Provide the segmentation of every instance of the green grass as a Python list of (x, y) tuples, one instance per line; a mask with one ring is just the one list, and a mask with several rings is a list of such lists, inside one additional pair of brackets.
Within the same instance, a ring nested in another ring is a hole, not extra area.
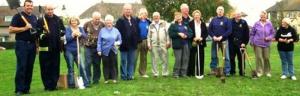
[[(273, 43), (271, 50), (271, 60), (272, 78), (268, 78), (264, 76), (256, 80), (249, 79), (250, 73), (249, 67), (247, 67), (247, 77), (233, 76), (226, 79), (226, 83), (222, 84), (219, 79), (213, 76), (207, 76), (202, 80), (198, 80), (194, 78), (183, 78), (175, 79), (171, 77), (162, 78), (164, 77), (154, 78), (152, 76), (151, 71), (150, 55), (148, 55), (148, 69), (147, 73), (151, 76), (150, 78), (146, 79), (139, 77), (138, 73), (135, 74), (136, 79), (131, 81), (121, 81), (117, 84), (103, 84), (103, 74), (101, 77), (101, 83), (97, 85), (94, 85), (90, 88), (84, 90), (74, 89), (60, 90), (52, 92), (48, 92), (44, 91), (41, 79), (39, 65), (37, 56), (35, 65), (34, 66), (33, 76), (31, 85), (30, 96), (79, 96), (83, 95), (90, 96), (112, 96), (116, 95), (121, 96), (201, 96), (260, 96), (272, 95), (287, 96), (300, 96), (300, 80), (294, 81), (289, 79), (285, 80), (280, 80), (281, 70), (281, 65), (275, 43)], [(14, 95), (14, 79), (16, 66), (16, 62), (14, 50), (7, 50), (5, 51), (0, 51), (0, 96), (7, 96)], [(295, 47), (294, 61), (295, 69), (296, 76), (300, 79), (300, 75), (296, 73), (300, 73), (299, 58), (300, 47), (298, 43)], [(210, 55), (210, 42), (209, 45), (206, 49), (205, 60), (205, 73), (207, 73), (211, 70), (209, 69)], [(174, 58), (172, 50), (169, 50), (169, 60), (170, 62), (169, 67), (169, 71), (171, 74), (174, 62)], [(65, 61), (63, 57), (61, 57), (61, 74), (67, 73), (67, 69)], [(248, 47), (250, 56), (253, 64), (254, 65), (253, 49)], [(119, 94), (114, 94), (115, 91), (119, 91)]]

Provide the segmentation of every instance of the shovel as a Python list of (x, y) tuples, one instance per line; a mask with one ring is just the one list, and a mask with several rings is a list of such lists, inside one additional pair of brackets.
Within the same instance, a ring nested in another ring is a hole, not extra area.
[(245, 59), (247, 59), (247, 62), (251, 70), (251, 77), (255, 79), (256, 78), (258, 78), (256, 70), (253, 70), (252, 65), (251, 67), (252, 64), (251, 63), (248, 55), (246, 50), (245, 48), (243, 54), (245, 55)]
[[(199, 45), (197, 45), (197, 58), (198, 62), (196, 61), (198, 63), (195, 63), (195, 77), (198, 79), (202, 78), (201, 77), (200, 70), (201, 72), (200, 67), (200, 61), (199, 56), (200, 58), (199, 49)], [(197, 75), (197, 67), (198, 69), (198, 74), (200, 75)], [(198, 68), (197, 66), (198, 64)], [(196, 59), (195, 58), (195, 60), (196, 60)]]
[[(225, 52), (226, 48), (225, 44), (222, 43), (221, 46), (222, 57), (221, 60), (223, 61), (222, 64), (221, 63), (217, 69), (217, 72), (216, 77), (220, 77), (222, 83), (225, 83), (224, 66), (225, 64)], [(218, 43), (217, 46), (217, 56), (218, 58), (219, 45)], [(217, 59), (219, 60), (219, 58)], [(219, 65), (219, 61), (218, 62)]]
[(76, 39), (77, 47), (77, 61), (79, 72), (77, 79), (76, 77), (77, 81), (76, 79), (77, 82), (76, 82), (78, 86), (79, 89), (85, 89), (84, 82), (83, 84), (83, 79), (80, 74), (81, 69), (80, 71), (81, 68), (79, 67), (81, 67), (80, 60), (80, 50), (79, 37), (78, 36), (76, 37), (77, 41)]

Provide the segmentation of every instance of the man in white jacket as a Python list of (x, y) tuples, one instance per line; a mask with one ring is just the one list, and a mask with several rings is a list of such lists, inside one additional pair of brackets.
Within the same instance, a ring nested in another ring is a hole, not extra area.
[(161, 61), (162, 67), (162, 76), (168, 76), (168, 49), (170, 46), (170, 39), (167, 30), (167, 22), (160, 20), (160, 15), (158, 12), (154, 12), (153, 15), (153, 20), (151, 24), (149, 26), (149, 30), (147, 40), (148, 46), (151, 52), (152, 62), (152, 72), (155, 78), (159, 76), (158, 66), (156, 65), (161, 62), (158, 61)]

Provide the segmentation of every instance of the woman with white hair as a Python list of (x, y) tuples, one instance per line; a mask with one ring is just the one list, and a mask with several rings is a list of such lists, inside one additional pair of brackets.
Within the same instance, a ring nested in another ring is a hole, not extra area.
[(262, 11), (260, 15), (260, 20), (258, 21), (254, 24), (250, 33), (250, 45), (253, 46), (255, 52), (256, 62), (256, 66), (257, 76), (260, 77), (264, 74), (266, 74), (267, 77), (271, 77), (271, 72), (270, 59), (269, 61), (270, 55), (270, 46), (275, 33), (275, 31), (273, 27), (271, 22), (268, 20), (267, 19), (267, 13), (264, 11)]
[(275, 36), (276, 41), (278, 41), (277, 48), (279, 52), (280, 57), (282, 65), (282, 74), (281, 79), (286, 79), (288, 75), (291, 76), (292, 81), (293, 80), (296, 80), (296, 76), (294, 74), (293, 56), (294, 51), (294, 42), (299, 40), (296, 32), (294, 28), (289, 25), (290, 21), (288, 18), (284, 18), (282, 21), (281, 26), (277, 31), (276, 35)]
[(143, 78), (148, 78), (148, 75), (146, 74), (147, 64), (147, 54), (148, 50), (147, 43), (147, 37), (149, 24), (152, 22), (148, 19), (148, 13), (146, 8), (141, 8), (139, 12), (139, 15), (137, 21), (138, 26), (137, 29), (139, 30), (137, 30), (139, 34), (139, 39), (140, 37), (139, 41), (136, 53), (137, 53), (135, 62), (136, 62), (137, 65), (138, 55), (140, 59), (139, 60), (139, 68), (138, 68), (140, 76), (145, 77)]
[(192, 14), (194, 19), (189, 23), (189, 27), (192, 29), (193, 33), (193, 35), (190, 41), (190, 43), (191, 41), (193, 46), (191, 47), (189, 59), (189, 63), (187, 72), (187, 76), (194, 76), (198, 79), (202, 79), (204, 76), (204, 58), (205, 54), (204, 50), (206, 46), (206, 38), (208, 35), (208, 31), (205, 23), (201, 18), (201, 14), (200, 10), (194, 10)]
[(101, 30), (98, 37), (97, 50), (99, 56), (102, 56), (103, 64), (103, 71), (105, 82), (103, 83), (108, 83), (108, 80), (112, 80), (113, 83), (116, 83), (117, 78), (118, 74), (117, 58), (117, 54), (118, 50), (117, 49), (120, 45), (122, 43), (121, 36), (120, 32), (114, 27), (113, 26), (114, 17), (111, 15), (106, 15), (105, 18), (105, 27), (101, 29)]

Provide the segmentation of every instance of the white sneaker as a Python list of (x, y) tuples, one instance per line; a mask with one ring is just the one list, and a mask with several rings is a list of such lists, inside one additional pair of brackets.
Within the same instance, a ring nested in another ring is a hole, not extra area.
[(117, 83), (117, 80), (114, 80), (111, 82), (116, 83)]
[(204, 77), (204, 75), (200, 75), (202, 76), (194, 76), (198, 79), (203, 79)]
[(286, 75), (283, 75), (279, 78), (284, 79), (288, 78), (287, 77)]
[(271, 74), (269, 73), (265, 76), (270, 77), (271, 77)]
[(257, 73), (257, 76), (260, 77), (263, 75), (261, 73)]
[(108, 84), (109, 81), (106, 81), (103, 83)]
[(298, 79), (294, 76), (292, 76), (291, 78), (292, 80), (296, 80)]
[(148, 75), (142, 75), (142, 77), (146, 78), (150, 78), (149, 77)]

